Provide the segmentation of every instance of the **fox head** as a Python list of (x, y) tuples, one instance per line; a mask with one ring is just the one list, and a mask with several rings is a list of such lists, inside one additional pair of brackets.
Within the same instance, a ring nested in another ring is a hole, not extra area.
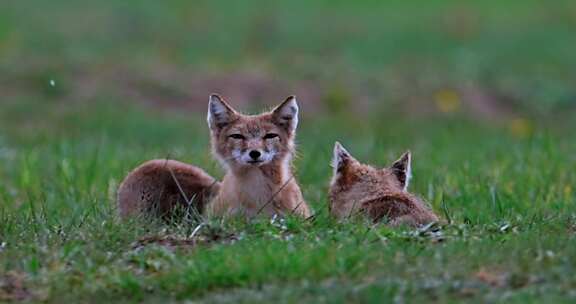
[(334, 215), (341, 216), (348, 214), (355, 209), (360, 208), (360, 204), (365, 200), (382, 194), (407, 191), (411, 175), (411, 155), (409, 151), (405, 153), (389, 167), (385, 168), (376, 168), (372, 166), (363, 164), (354, 158), (340, 143), (336, 142), (334, 149), (333, 163), (332, 164), (334, 171), (330, 187), (330, 209)]
[(232, 170), (241, 170), (264, 166), (275, 163), (284, 163), (290, 160), (294, 149), (294, 141), (298, 120), (298, 105), (295, 97), (291, 96), (273, 110), (259, 115), (245, 115), (238, 112), (225, 102), (220, 96), (214, 94), (209, 97), (208, 115), (207, 119), (211, 134), (213, 152), (223, 165)]

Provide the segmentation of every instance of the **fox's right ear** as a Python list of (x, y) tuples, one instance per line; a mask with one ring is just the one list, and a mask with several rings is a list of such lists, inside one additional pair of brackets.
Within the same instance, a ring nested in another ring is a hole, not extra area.
[(237, 112), (228, 105), (219, 95), (215, 94), (211, 94), (209, 98), (208, 114), (207, 117), (208, 124), (211, 130), (215, 130), (220, 129), (230, 123), (234, 119), (237, 114)]
[(409, 185), (411, 177), (411, 152), (407, 151), (396, 161), (392, 164), (391, 169), (394, 174), (398, 180), (402, 188), (406, 191)]
[(350, 163), (354, 158), (352, 156), (339, 142), (335, 142), (333, 158), (332, 162), (332, 166), (334, 170), (334, 175), (335, 177), (338, 173), (342, 173), (344, 170)]
[(273, 119), (276, 124), (286, 129), (289, 133), (293, 133), (296, 129), (298, 124), (298, 116), (299, 108), (295, 96), (289, 96), (286, 100), (272, 111)]

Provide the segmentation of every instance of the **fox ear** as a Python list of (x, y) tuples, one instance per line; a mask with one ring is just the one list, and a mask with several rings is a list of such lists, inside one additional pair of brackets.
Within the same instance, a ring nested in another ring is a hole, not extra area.
[(272, 115), (274, 123), (284, 128), (289, 132), (292, 132), (296, 130), (298, 123), (298, 116), (299, 108), (295, 96), (289, 96), (283, 103), (278, 106), (273, 110)]
[(334, 176), (335, 176), (339, 173), (343, 172), (343, 171), (349, 164), (354, 158), (352, 156), (339, 142), (336, 142), (334, 148), (332, 164), (333, 170), (334, 168)]
[(209, 98), (208, 114), (207, 118), (208, 124), (211, 130), (220, 129), (230, 123), (238, 113), (228, 105), (219, 95), (215, 94), (211, 94)]
[(407, 151), (396, 161), (392, 164), (391, 169), (393, 173), (396, 177), (402, 186), (403, 190), (407, 190), (411, 177), (411, 155), (410, 151)]

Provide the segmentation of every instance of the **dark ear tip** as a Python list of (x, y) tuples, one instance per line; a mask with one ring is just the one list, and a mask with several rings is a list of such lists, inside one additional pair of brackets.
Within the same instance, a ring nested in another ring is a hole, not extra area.
[(295, 95), (291, 95), (287, 97), (283, 104), (287, 104), (288, 103), (293, 102), (297, 104), (298, 103)]
[(406, 161), (410, 159), (411, 158), (411, 154), (410, 150), (407, 150), (407, 151), (403, 153), (397, 161), (397, 162), (402, 161)]
[(220, 101), (221, 101), (224, 99), (221, 97), (222, 96), (216, 93), (212, 93), (209, 95), (209, 99), (211, 100), (216, 99)]
[(350, 155), (341, 144), (338, 140), (334, 144), (334, 154), (333, 156), (332, 167), (336, 169), (338, 171), (336, 172), (341, 172), (343, 167), (347, 166), (351, 157)]
[(337, 154), (339, 158), (350, 158), (351, 156), (350, 154), (343, 146), (339, 141), (336, 141), (334, 145), (334, 152), (336, 156)]

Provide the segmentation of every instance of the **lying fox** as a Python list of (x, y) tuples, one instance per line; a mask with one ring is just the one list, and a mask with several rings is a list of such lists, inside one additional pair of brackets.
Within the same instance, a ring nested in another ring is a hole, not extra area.
[(298, 121), (298, 106), (295, 97), (289, 97), (272, 111), (257, 115), (245, 115), (237, 112), (219, 96), (214, 94), (209, 97), (208, 115), (207, 119), (211, 134), (212, 152), (227, 171), (221, 183), (200, 169), (194, 166), (171, 160), (154, 160), (144, 163), (129, 174), (121, 184), (118, 191), (118, 206), (121, 217), (128, 217), (139, 214), (151, 212), (155, 215), (165, 215), (179, 206), (186, 207), (191, 200), (197, 212), (215, 216), (237, 215), (250, 217), (261, 214), (270, 216), (276, 214), (295, 214), (304, 217), (310, 217), (310, 210), (293, 175), (291, 164), (295, 149), (295, 138)]
[(360, 213), (366, 216), (375, 222), (382, 220), (387, 220), (389, 225), (394, 226), (404, 225), (417, 226), (438, 221), (438, 217), (433, 212), (422, 200), (407, 191), (411, 175), (411, 153), (407, 152), (389, 168), (379, 169), (360, 163), (350, 153), (344, 149), (340, 143), (336, 142), (334, 149), (333, 167), (334, 172), (329, 191), (330, 207), (330, 213), (337, 218), (343, 218)]

